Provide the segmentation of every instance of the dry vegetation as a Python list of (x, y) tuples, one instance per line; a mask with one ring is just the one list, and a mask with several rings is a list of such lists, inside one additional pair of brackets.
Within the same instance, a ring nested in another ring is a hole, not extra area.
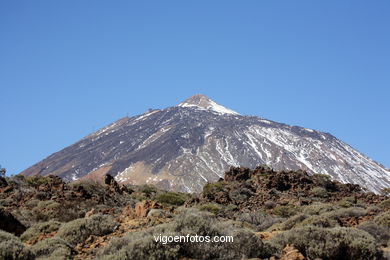
[[(364, 192), (359, 186), (334, 182), (324, 175), (309, 176), (303, 171), (276, 172), (264, 165), (253, 170), (242, 168), (231, 168), (220, 182), (206, 184), (201, 194), (194, 195), (162, 191), (150, 185), (138, 186), (121, 186), (108, 176), (103, 183), (89, 182), (64, 183), (60, 178), (53, 176), (44, 177), (38, 176), (29, 177), (19, 176), (0, 179), (0, 259), (190, 259), (244, 259), (248, 258), (271, 259), (389, 259), (388, 250), (390, 246), (390, 201), (388, 196)], [(183, 235), (192, 234), (212, 236), (234, 236), (234, 243), (155, 243), (153, 235)]]

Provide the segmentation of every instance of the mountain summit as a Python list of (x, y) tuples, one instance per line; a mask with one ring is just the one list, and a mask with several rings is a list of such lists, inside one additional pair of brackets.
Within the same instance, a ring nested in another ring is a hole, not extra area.
[(238, 113), (234, 111), (224, 107), (211, 100), (207, 97), (201, 94), (197, 94), (197, 95), (192, 96), (181, 103), (177, 105), (180, 107), (187, 107), (199, 109), (203, 110), (207, 110), (215, 112), (222, 114), (229, 114), (238, 115)]
[(80, 179), (96, 179), (108, 173), (115, 177), (118, 182), (137, 184), (153, 184), (164, 189), (189, 192), (199, 192), (205, 183), (212, 182), (224, 177), (224, 173), (231, 166), (243, 166), (253, 168), (264, 163), (277, 170), (291, 170), (302, 169), (311, 174), (320, 173), (329, 175), (334, 179), (342, 182), (359, 184), (375, 192), (379, 192), (382, 188), (390, 187), (390, 170), (370, 159), (330, 134), (295, 126), (291, 126), (252, 116), (243, 116), (216, 103), (203, 95), (194, 95), (176, 106), (158, 110), (150, 110), (143, 114), (129, 118), (125, 117), (91, 134), (65, 149), (53, 154), (22, 172), (26, 175), (57, 175), (69, 181)]

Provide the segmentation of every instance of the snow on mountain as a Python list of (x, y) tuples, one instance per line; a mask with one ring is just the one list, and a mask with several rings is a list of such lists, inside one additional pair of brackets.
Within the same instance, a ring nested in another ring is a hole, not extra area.
[(179, 104), (178, 103), (178, 107), (187, 107), (204, 110), (207, 110), (219, 113), (220, 114), (228, 114), (239, 115), (238, 113), (234, 111), (224, 107), (211, 100), (205, 96), (200, 94), (191, 97), (187, 99), (183, 102)]
[(348, 145), (329, 134), (301, 127), (291, 126), (252, 116), (243, 116), (218, 104), (202, 95), (195, 95), (176, 106), (160, 110), (152, 110), (138, 116), (121, 119), (82, 139), (78, 142), (52, 155), (22, 172), (27, 175), (40, 174), (56, 174), (70, 181), (91, 176), (98, 178), (104, 174), (111, 173), (119, 182), (137, 184), (153, 184), (165, 189), (189, 192), (199, 192), (205, 183), (218, 180), (230, 166), (243, 166), (253, 168), (260, 164), (266, 164), (277, 170), (290, 169), (304, 169), (310, 173), (328, 174), (334, 179), (342, 182), (359, 184), (374, 192), (379, 192), (382, 188), (390, 187), (390, 170), (368, 158)]

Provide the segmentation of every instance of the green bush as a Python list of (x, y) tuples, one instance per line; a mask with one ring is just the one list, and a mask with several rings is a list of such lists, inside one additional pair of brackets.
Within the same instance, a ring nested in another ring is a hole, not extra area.
[(288, 219), (279, 225), (278, 224), (278, 229), (281, 230), (288, 230), (294, 227), (298, 224), (301, 223), (310, 216), (303, 214), (299, 214), (294, 216), (293, 216)]
[(72, 253), (72, 247), (67, 243), (63, 240), (57, 237), (53, 237), (41, 241), (37, 243), (31, 248), (34, 253), (38, 259), (71, 259)]
[(375, 238), (377, 242), (383, 246), (387, 246), (387, 242), (389, 241), (390, 237), (390, 228), (388, 228), (384, 226), (379, 225), (376, 223), (369, 221), (368, 221), (359, 225), (357, 228), (365, 231), (371, 235)]
[(19, 238), (7, 232), (0, 230), (0, 259), (9, 260), (30, 260), (34, 259), (34, 254), (27, 248), (22, 244)]
[(271, 256), (275, 249), (265, 244), (252, 232), (245, 229), (235, 227), (231, 222), (218, 222), (216, 218), (206, 212), (200, 212), (193, 209), (189, 209), (178, 215), (172, 225), (174, 232), (177, 232), (183, 235), (190, 234), (195, 234), (205, 236), (233, 236), (235, 242), (231, 243), (186, 243), (181, 245), (181, 251), (184, 257), (199, 259), (234, 259), (262, 257), (265, 258)]
[(328, 197), (328, 193), (326, 189), (322, 187), (314, 187), (311, 191), (314, 196), (317, 197), (324, 198)]
[(33, 175), (35, 176), (30, 176), (25, 179), (29, 185), (36, 188), (37, 187), (43, 184), (49, 183), (50, 182), (49, 178), (46, 177), (41, 175)]
[(47, 234), (56, 231), (60, 228), (61, 224), (60, 222), (52, 220), (49, 220), (51, 221), (36, 224), (27, 229), (21, 236), (21, 240), (24, 241), (28, 241), (36, 238), (40, 235), (43, 234)]
[(226, 182), (216, 182), (214, 183), (206, 183), (203, 188), (203, 192), (202, 193), (204, 197), (208, 197), (211, 196), (216, 193), (224, 190), (225, 185), (226, 187)]
[(290, 217), (298, 213), (299, 209), (298, 208), (291, 205), (277, 205), (273, 210), (273, 214), (280, 216), (285, 218)]
[(103, 251), (97, 259), (104, 260), (125, 260), (142, 259), (157, 260), (161, 259), (172, 260), (179, 258), (179, 246), (172, 244), (164, 244), (155, 242), (153, 235), (150, 232), (155, 229), (153, 228), (146, 231), (132, 232), (123, 238), (117, 238), (110, 241), (110, 242)]
[(377, 216), (373, 219), (373, 222), (377, 224), (385, 227), (390, 228), (390, 210), (387, 211), (382, 213)]
[(253, 196), (254, 192), (248, 188), (243, 187), (243, 188), (232, 189), (229, 193), (229, 198), (236, 204), (240, 204), (246, 201), (252, 196)]
[(345, 208), (353, 207), (357, 202), (356, 198), (353, 196), (349, 196), (344, 198), (338, 202), (338, 205)]
[(260, 210), (256, 210), (252, 212), (240, 213), (239, 211), (236, 215), (236, 219), (242, 222), (245, 222), (251, 224), (255, 226), (257, 231), (262, 231), (268, 228), (274, 224), (280, 221), (278, 218), (275, 218), (268, 214)]
[(206, 211), (210, 212), (214, 214), (218, 214), (221, 210), (221, 206), (219, 204), (213, 203), (207, 203), (209, 204), (205, 204), (201, 205), (199, 209), (202, 211)]
[[(146, 230), (135, 232), (131, 232), (121, 238), (112, 239), (107, 246), (99, 252), (99, 259), (168, 259), (190, 258), (195, 259), (239, 259), (253, 257), (270, 257), (275, 250), (272, 246), (264, 243), (253, 233), (247, 230), (241, 228), (237, 228), (228, 223), (219, 222), (209, 213), (200, 211), (193, 209), (183, 209), (173, 222), (153, 227)], [(158, 236), (159, 234), (185, 236), (189, 234), (193, 235), (197, 234), (202, 236), (231, 235), (234, 239), (233, 243), (193, 243), (179, 242), (167, 243), (166, 245), (154, 241), (154, 236)]]
[(383, 201), (378, 205), (378, 206), (383, 209), (388, 210), (390, 209), (390, 199), (388, 199)]
[(341, 207), (332, 204), (326, 203), (316, 202), (312, 204), (304, 207), (303, 206), (302, 212), (303, 214), (312, 215), (319, 215), (323, 213), (336, 210), (340, 208)]
[(331, 177), (331, 176), (324, 174), (314, 174), (312, 177), (314, 182), (319, 186), (324, 188), (329, 191), (334, 191), (336, 190), (336, 186), (334, 182), (332, 182)]
[(229, 213), (233, 211), (238, 211), (239, 209), (237, 205), (232, 204), (228, 204), (224, 209), (225, 214), (226, 213)]
[(62, 225), (58, 232), (56, 236), (61, 238), (73, 246), (88, 238), (90, 235), (94, 235), (99, 236), (108, 234), (113, 232), (118, 224), (113, 217), (109, 215), (95, 214), (88, 218), (77, 219)]
[(58, 219), (56, 218), (60, 215), (59, 213), (61, 210), (63, 206), (59, 203), (53, 200), (48, 200), (44, 201), (40, 201), (37, 205), (37, 206), (32, 209), (32, 213), (36, 222), (44, 221), (48, 221), (51, 219)]
[(319, 227), (307, 226), (308, 227), (296, 228), (282, 233), (271, 239), (274, 244), (278, 245), (280, 250), (288, 244), (292, 244), (305, 256), (310, 259), (321, 258), (321, 259), (344, 260), (358, 260), (375, 259), (378, 252), (377, 245), (374, 238), (364, 231), (353, 228), (343, 228), (341, 227), (328, 229)]
[(144, 193), (148, 198), (151, 198), (151, 196), (157, 193), (157, 188), (155, 186), (151, 185), (144, 184), (146, 185), (142, 185), (140, 189), (140, 192)]
[(351, 208), (342, 208), (334, 211), (326, 212), (320, 215), (315, 215), (308, 218), (307, 218), (300, 223), (299, 226), (310, 225), (321, 227), (336, 227), (341, 225), (341, 218), (359, 217), (367, 215), (367, 211), (365, 209), (353, 207)]
[(164, 193), (161, 193), (155, 196), (157, 197), (153, 198), (158, 202), (164, 204), (166, 204), (178, 206), (183, 205), (187, 198), (187, 195), (179, 193), (173, 192), (168, 192)]

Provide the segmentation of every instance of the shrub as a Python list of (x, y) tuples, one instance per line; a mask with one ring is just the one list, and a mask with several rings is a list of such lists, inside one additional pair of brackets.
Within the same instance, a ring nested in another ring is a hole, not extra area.
[(91, 235), (99, 236), (104, 235), (111, 233), (115, 229), (118, 224), (113, 217), (109, 215), (95, 214), (88, 218), (78, 219), (74, 220), (63, 225), (61, 227), (56, 235), (64, 240), (73, 246), (80, 242), (85, 240)]
[(340, 226), (340, 224), (337, 219), (331, 218), (326, 217), (328, 216), (323, 215), (319, 215), (317, 216), (313, 216), (305, 219), (301, 222), (296, 224), (296, 226), (303, 226), (310, 225), (318, 227), (329, 228)]
[(364, 231), (353, 228), (343, 228), (341, 227), (328, 229), (310, 226), (306, 227), (298, 228), (279, 234), (271, 240), (282, 249), (288, 244), (292, 244), (303, 254), (310, 259), (320, 258), (323, 259), (346, 260), (350, 259), (355, 260), (375, 259), (377, 252), (377, 245), (373, 237)]
[(314, 196), (317, 197), (324, 198), (328, 197), (328, 193), (326, 189), (322, 187), (314, 187), (311, 191)]
[(36, 188), (41, 185), (44, 184), (49, 183), (49, 178), (48, 178), (44, 176), (38, 175), (33, 175), (35, 176), (30, 176), (26, 178), (27, 183), (31, 186)]
[(153, 195), (157, 193), (157, 189), (155, 186), (151, 185), (148, 185), (146, 184), (141, 186), (140, 191), (143, 193), (149, 198)]
[(389, 199), (382, 201), (379, 205), (379, 207), (383, 209), (388, 210), (390, 209), (390, 199)]
[(215, 183), (206, 183), (203, 188), (203, 192), (202, 193), (204, 197), (208, 197), (211, 196), (216, 193), (224, 190), (224, 186), (226, 185), (226, 182), (217, 182)]
[(288, 219), (284, 222), (279, 225), (279, 230), (288, 230), (294, 227), (298, 224), (302, 222), (303, 221), (308, 218), (308, 215), (303, 214), (300, 214), (293, 216)]
[(224, 209), (225, 213), (232, 212), (230, 211), (235, 211), (239, 210), (238, 206), (233, 204), (228, 204)]
[(341, 207), (334, 206), (336, 205), (321, 203), (314, 203), (305, 207), (304, 207), (302, 212), (303, 214), (312, 215), (319, 215), (325, 212), (333, 211)]
[(187, 198), (188, 197), (184, 194), (182, 194), (174, 192), (167, 192), (165, 193), (161, 193), (157, 195), (156, 194), (155, 200), (160, 203), (165, 204), (173, 205), (178, 206), (183, 205)]
[(273, 214), (283, 217), (290, 217), (298, 213), (298, 208), (291, 205), (287, 205), (283, 206), (284, 205), (277, 205), (273, 210)]
[(261, 231), (266, 229), (276, 223), (279, 222), (279, 219), (275, 218), (268, 214), (260, 210), (257, 210), (253, 212), (240, 213), (239, 211), (236, 215), (237, 220), (251, 224), (257, 227), (257, 231)]
[(384, 212), (380, 214), (374, 218), (373, 222), (377, 224), (385, 227), (390, 228), (390, 210), (385, 212)]
[(54, 238), (50, 238), (43, 240), (32, 246), (32, 250), (35, 254), (37, 258), (38, 259), (42, 258), (51, 259), (70, 259), (72, 254), (72, 247), (63, 240), (57, 237), (52, 237)]
[(0, 230), (0, 259), (11, 260), (15, 259), (26, 260), (34, 259), (34, 255), (29, 249), (25, 247), (17, 237), (7, 232)]
[(338, 202), (338, 205), (345, 208), (352, 207), (357, 203), (357, 201), (356, 197), (352, 196), (349, 196), (344, 198)]
[(237, 188), (239, 189), (234, 189), (229, 192), (229, 197), (234, 203), (239, 204), (244, 202), (250, 198), (254, 193), (248, 188)]
[(231, 222), (219, 222), (211, 215), (205, 212), (200, 212), (193, 209), (189, 209), (179, 214), (173, 223), (172, 222), (173, 231), (183, 235), (190, 234), (195, 234), (205, 236), (233, 236), (235, 242), (231, 243), (186, 243), (181, 245), (181, 251), (184, 257), (199, 259), (237, 259), (255, 257), (268, 257), (273, 253), (274, 249), (263, 244), (261, 240), (253, 233), (245, 229), (235, 227)]
[(321, 227), (333, 227), (340, 226), (342, 222), (341, 223), (341, 218), (359, 217), (367, 215), (367, 211), (361, 208), (345, 208), (347, 209), (342, 208), (334, 211), (326, 212), (320, 215), (316, 215), (308, 218), (304, 220), (300, 223), (300, 226), (307, 225), (311, 225)]
[(381, 211), (381, 208), (375, 205), (370, 205), (372, 206), (369, 206), (366, 208), (368, 212), (375, 213), (377, 214), (378, 213)]
[(35, 194), (35, 198), (38, 200), (44, 200), (48, 198), (48, 194), (44, 192), (38, 192)]
[(33, 217), (34, 215), (34, 220), (38, 222), (41, 221), (47, 221), (51, 219), (56, 219), (59, 214), (58, 213), (61, 209), (64, 206), (59, 203), (55, 201), (51, 200), (48, 200), (44, 201), (40, 201), (37, 205), (37, 206), (32, 209)]
[(324, 174), (314, 174), (312, 177), (315, 183), (321, 187), (322, 187), (329, 191), (334, 191), (337, 189), (335, 183), (331, 181), (331, 176)]
[(269, 200), (264, 203), (264, 207), (267, 209), (271, 209), (275, 207), (276, 205), (277, 204), (273, 201)]
[[(125, 237), (113, 239), (99, 254), (101, 259), (178, 259), (183, 257), (197, 259), (238, 259), (252, 257), (270, 257), (272, 253), (276, 250), (268, 245), (263, 243), (255, 234), (247, 230), (232, 226), (231, 223), (218, 222), (211, 214), (193, 209), (181, 210), (181, 213), (170, 223), (157, 226), (141, 231), (128, 233)], [(207, 236), (226, 235), (232, 235), (234, 239), (234, 243), (188, 243), (184, 242), (180, 243), (167, 243), (166, 245), (154, 241), (154, 236), (158, 236), (159, 234), (170, 235), (186, 236), (187, 234)]]
[(368, 221), (359, 225), (357, 228), (365, 231), (371, 235), (375, 238), (377, 242), (383, 246), (386, 246), (390, 238), (390, 229), (386, 227), (382, 226), (370, 221)]
[[(108, 247), (110, 247), (109, 253), (107, 256), (107, 251), (102, 254), (98, 259), (104, 260), (108, 259), (113, 260), (121, 260), (144, 259), (157, 260), (161, 259), (172, 260), (179, 258), (179, 246), (171, 244), (167, 245), (160, 243), (155, 242), (152, 234), (146, 231), (142, 231), (128, 236), (124, 238), (115, 239), (109, 243)], [(123, 249), (119, 250), (112, 250), (111, 248), (119, 247)]]
[(49, 220), (51, 221), (36, 224), (27, 229), (21, 236), (21, 240), (23, 241), (27, 241), (35, 239), (40, 235), (43, 234), (47, 234), (56, 231), (60, 228), (61, 224), (60, 222), (52, 220)]
[(202, 211), (206, 211), (210, 212), (214, 214), (218, 214), (220, 212), (221, 208), (222, 207), (218, 204), (214, 203), (211, 203), (207, 204), (201, 205), (199, 209)]

